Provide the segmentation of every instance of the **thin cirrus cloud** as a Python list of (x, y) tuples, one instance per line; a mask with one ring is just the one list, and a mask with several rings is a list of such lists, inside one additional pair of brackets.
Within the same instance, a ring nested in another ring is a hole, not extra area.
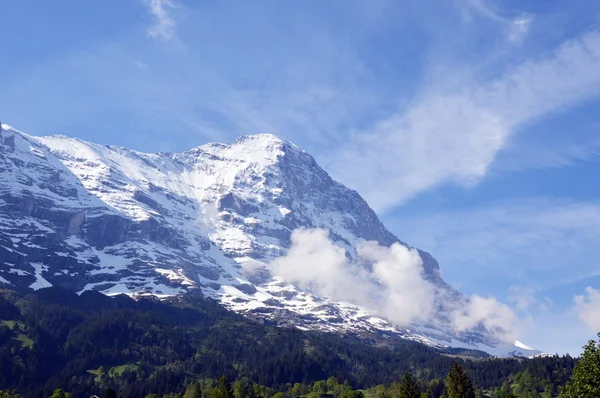
[(467, 0), (466, 4), (470, 9), (474, 10), (479, 14), (491, 20), (505, 25), (507, 29), (507, 38), (510, 42), (519, 43), (524, 39), (527, 34), (534, 19), (533, 15), (526, 13), (522, 13), (512, 18), (504, 16), (500, 11), (496, 10), (493, 6), (484, 0)]
[(509, 289), (508, 302), (512, 304), (517, 310), (526, 312), (533, 311), (541, 311), (543, 312), (548, 311), (549, 307), (553, 302), (549, 297), (537, 298), (539, 293), (536, 288), (529, 286), (512, 285)]
[(508, 38), (511, 42), (518, 43), (522, 41), (527, 34), (533, 21), (533, 16), (529, 14), (523, 14), (518, 17), (510, 21)]
[[(489, 286), (491, 280), (505, 291), (511, 285), (528, 285), (534, 282), (534, 290), (549, 289), (598, 275), (598, 262), (591, 260), (600, 256), (600, 249), (597, 244), (597, 238), (600, 233), (600, 203), (594, 202), (542, 199), (538, 198), (511, 202), (502, 202), (487, 206), (453, 211), (431, 212), (427, 214), (388, 219), (390, 225), (399, 231), (399, 235), (416, 246), (435, 254), (440, 263), (444, 265), (444, 275), (449, 281), (461, 280), (471, 286)], [(508, 298), (522, 309), (527, 309), (531, 303), (517, 297), (524, 292), (512, 290)], [(502, 286), (499, 281), (503, 281), (508, 285)]]
[(500, 150), (506, 146), (512, 136), (521, 128), (548, 114), (569, 108), (600, 94), (600, 33), (594, 31), (562, 44), (549, 56), (524, 62), (489, 83), (476, 84), (468, 80), (455, 89), (441, 91), (435, 86), (423, 91), (406, 109), (378, 123), (372, 128), (358, 134), (332, 156), (331, 168), (335, 177), (359, 191), (376, 210), (385, 211), (402, 204), (420, 193), (445, 183), (474, 184), (483, 178)]
[(169, 13), (169, 8), (174, 8), (174, 3), (170, 0), (143, 0), (143, 4), (147, 6), (154, 20), (153, 25), (148, 30), (148, 36), (162, 40), (170, 40), (174, 35), (176, 24), (174, 20)]

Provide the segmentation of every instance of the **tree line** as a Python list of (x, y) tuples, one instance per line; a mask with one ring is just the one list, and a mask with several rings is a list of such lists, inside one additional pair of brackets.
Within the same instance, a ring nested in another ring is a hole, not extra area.
[(418, 343), (399, 340), (389, 347), (374, 347), (353, 336), (343, 336), (276, 327), (250, 320), (226, 310), (214, 301), (195, 295), (188, 295), (164, 301), (149, 298), (137, 300), (124, 296), (110, 298), (96, 292), (87, 292), (79, 296), (59, 288), (46, 288), (33, 293), (29, 291), (0, 290), (0, 389), (11, 390), (24, 396), (46, 398), (53, 395), (91, 396), (99, 391), (114, 391), (124, 397), (174, 397), (187, 392), (184, 387), (201, 391), (203, 398), (211, 397), (222, 376), (235, 382), (231, 385), (236, 397), (287, 397), (326, 394), (336, 397), (357, 397), (361, 394), (378, 398), (399, 397), (400, 384), (414, 381), (420, 394), (436, 398), (452, 393), (448, 377), (460, 375), (456, 370), (457, 365), (471, 384), (475, 396), (507, 397), (511, 395), (536, 397), (554, 397), (570, 378), (577, 360), (566, 355), (528, 360), (483, 358), (476, 360), (455, 358)]

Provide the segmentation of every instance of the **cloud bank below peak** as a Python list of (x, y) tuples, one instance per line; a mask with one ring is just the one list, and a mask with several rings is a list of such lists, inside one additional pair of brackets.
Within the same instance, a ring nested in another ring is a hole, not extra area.
[[(321, 229), (296, 229), (291, 236), (292, 244), (287, 254), (274, 260), (271, 265), (272, 273), (286, 281), (312, 291), (316, 294), (337, 301), (348, 302), (374, 311), (384, 318), (401, 327), (411, 327), (415, 322), (434, 323), (440, 322), (436, 312), (436, 287), (424, 277), (421, 258), (417, 250), (408, 248), (398, 243), (385, 247), (373, 242), (363, 242), (356, 247), (357, 260), (353, 261), (348, 260), (345, 250), (330, 240), (328, 231)], [(505, 343), (512, 344), (519, 335), (519, 320), (511, 308), (491, 297), (485, 298), (474, 294), (470, 299), (446, 304), (450, 305), (448, 315), (449, 325), (458, 335), (481, 326), (497, 339)]]

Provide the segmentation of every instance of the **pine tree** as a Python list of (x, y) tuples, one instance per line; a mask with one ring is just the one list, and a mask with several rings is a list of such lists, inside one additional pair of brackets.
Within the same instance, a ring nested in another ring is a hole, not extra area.
[(232, 390), (225, 376), (223, 376), (220, 380), (217, 385), (214, 389), (211, 395), (211, 398), (234, 398), (234, 395)]
[(454, 363), (446, 379), (447, 398), (474, 398), (475, 396), (473, 387), (472, 383), (465, 370), (461, 365)]
[(398, 398), (420, 398), (420, 391), (418, 386), (416, 382), (410, 373), (405, 373), (401, 382), (398, 389), (399, 395), (398, 393)]
[(590, 340), (584, 348), (584, 351), (579, 361), (575, 367), (570, 381), (561, 390), (560, 398), (567, 398), (594, 397), (600, 397), (600, 332), (598, 335), (599, 341), (597, 344), (594, 340)]

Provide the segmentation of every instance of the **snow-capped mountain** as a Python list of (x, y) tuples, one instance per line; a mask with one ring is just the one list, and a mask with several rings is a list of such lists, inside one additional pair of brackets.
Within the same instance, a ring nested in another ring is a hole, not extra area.
[(308, 289), (303, 289), (272, 276), (270, 262), (288, 251), (292, 231), (301, 228), (321, 228), (329, 231), (330, 238), (345, 250), (349, 259), (356, 258), (356, 246), (363, 241), (375, 241), (387, 247), (395, 243), (404, 244), (384, 227), (374, 212), (357, 193), (332, 180), (310, 155), (294, 145), (267, 134), (241, 137), (231, 145), (210, 143), (182, 153), (141, 153), (120, 147), (99, 145), (63, 136), (33, 137), (3, 125), (0, 134), (0, 283), (38, 288), (56, 285), (80, 292), (93, 289), (109, 294), (135, 294), (174, 295), (196, 288), (233, 310), (247, 315), (301, 328), (356, 334), (361, 336), (400, 337), (432, 345), (478, 349), (498, 355), (532, 356), (538, 352), (522, 344), (512, 347), (501, 344), (481, 327), (458, 334), (449, 326), (448, 313), (467, 299), (442, 280), (436, 259), (420, 250), (424, 277), (435, 287), (436, 318), (432, 321), (416, 323), (408, 328), (395, 325), (371, 309), (318, 296)]

